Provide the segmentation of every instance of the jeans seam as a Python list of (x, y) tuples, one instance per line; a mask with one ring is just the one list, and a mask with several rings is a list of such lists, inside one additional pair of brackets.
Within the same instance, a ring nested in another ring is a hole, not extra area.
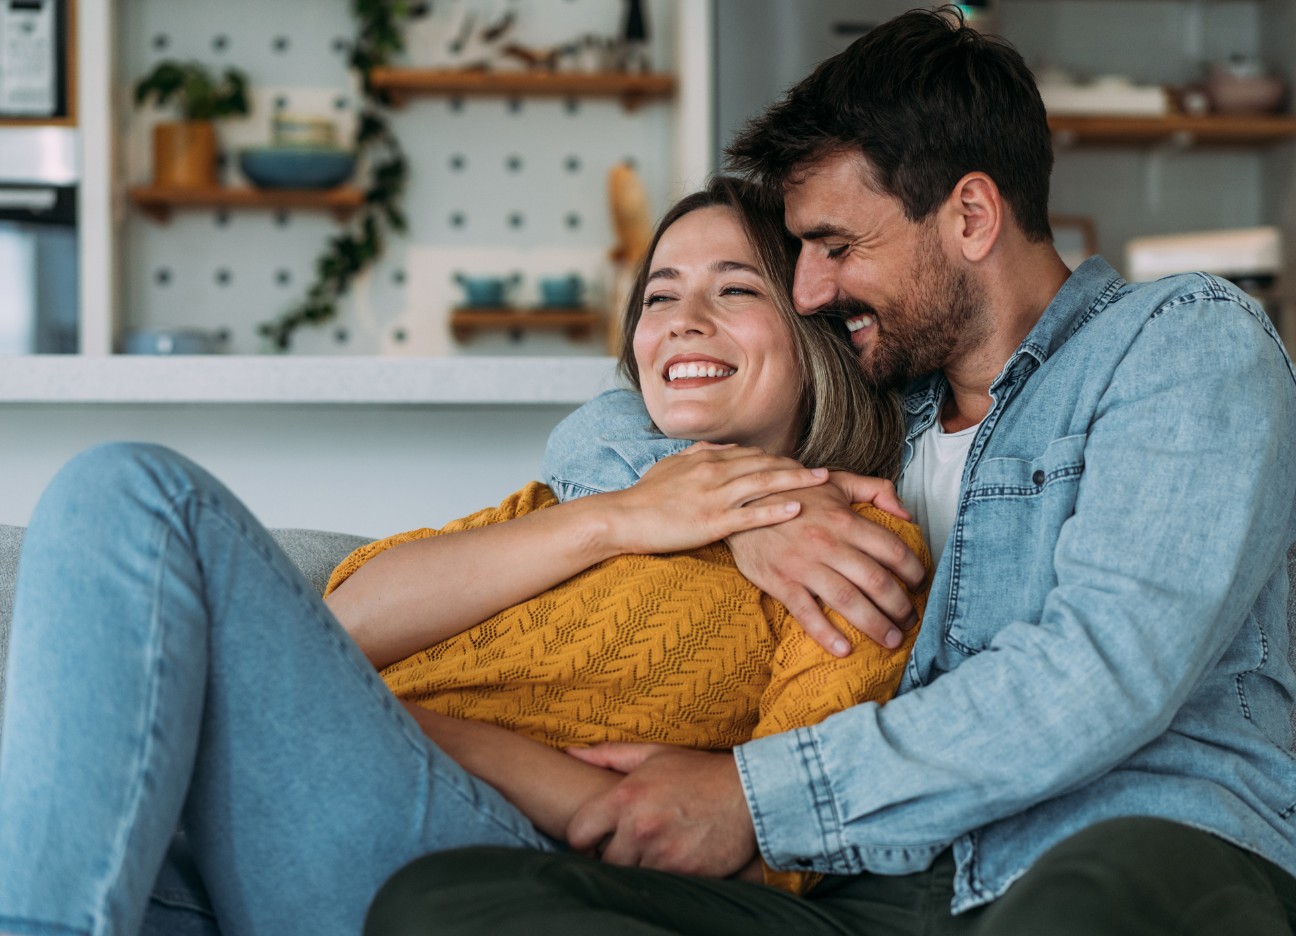
[(153, 560), (155, 573), (152, 585), (151, 613), (145, 635), (146, 671), (152, 675), (146, 707), (141, 721), (136, 727), (139, 735), (130, 788), (132, 792), (119, 824), (109, 855), (109, 860), (96, 895), (92, 901), (92, 919), (105, 914), (110, 900), (109, 881), (121, 878), (127, 858), (133, 851), (132, 844), (133, 832), (139, 828), (136, 820), (142, 808), (143, 792), (149, 784), (148, 758), (156, 745), (155, 733), (157, 728), (161, 674), (159, 663), (163, 655), (161, 644), (163, 637), (159, 607), (161, 603), (163, 570), (162, 559), (172, 535), (171, 524), (181, 522), (172, 498), (167, 498), (166, 505), (172, 515), (161, 523), (161, 535), (154, 544)]

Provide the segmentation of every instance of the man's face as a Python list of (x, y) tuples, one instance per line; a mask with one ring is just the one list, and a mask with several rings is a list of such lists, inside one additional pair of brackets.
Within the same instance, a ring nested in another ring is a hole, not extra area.
[(860, 155), (839, 152), (822, 158), (784, 187), (786, 227), (803, 242), (795, 273), (793, 297), (799, 313), (833, 312), (845, 315), (866, 381), (877, 386), (891, 386), (948, 366), (961, 352), (982, 340), (990, 327), (982, 291), (970, 275), (957, 268), (943, 249), (936, 215), (917, 223), (908, 220), (898, 199), (879, 194), (866, 184), (866, 163)]

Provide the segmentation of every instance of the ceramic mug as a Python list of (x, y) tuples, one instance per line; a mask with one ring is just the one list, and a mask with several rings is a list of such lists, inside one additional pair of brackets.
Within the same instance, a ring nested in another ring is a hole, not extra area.
[(456, 272), (453, 279), (464, 289), (466, 305), (473, 307), (501, 307), (507, 305), (507, 291), (521, 282), (520, 274), (470, 276), (461, 272)]
[(553, 308), (573, 308), (581, 306), (584, 284), (580, 276), (574, 273), (563, 276), (541, 278), (539, 282), (539, 290), (542, 305)]

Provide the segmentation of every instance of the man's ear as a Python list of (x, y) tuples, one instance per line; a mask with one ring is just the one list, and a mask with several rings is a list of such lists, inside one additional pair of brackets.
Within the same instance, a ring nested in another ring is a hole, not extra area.
[(986, 174), (978, 171), (966, 174), (955, 185), (946, 205), (953, 222), (953, 232), (956, 239), (955, 245), (966, 261), (974, 263), (985, 259), (997, 242), (1006, 219), (1006, 206), (994, 181)]

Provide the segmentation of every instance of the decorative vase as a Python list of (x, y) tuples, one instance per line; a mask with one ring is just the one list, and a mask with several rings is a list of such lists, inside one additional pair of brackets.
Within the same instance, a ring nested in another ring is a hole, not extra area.
[(217, 164), (217, 144), (214, 124), (209, 121), (160, 122), (153, 129), (153, 155), (154, 185), (160, 188), (181, 189), (209, 189), (218, 187)]

